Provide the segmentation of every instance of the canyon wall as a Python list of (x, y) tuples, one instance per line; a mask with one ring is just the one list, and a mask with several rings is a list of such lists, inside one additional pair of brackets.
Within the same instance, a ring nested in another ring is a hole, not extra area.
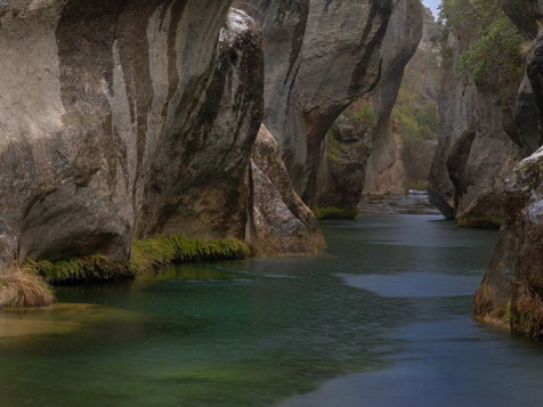
[(439, 101), (441, 124), (438, 147), (432, 167), (429, 183), (429, 192), (430, 200), (448, 219), (454, 219), (460, 227), (498, 227), (501, 219), (501, 197), (504, 190), (504, 180), (525, 153), (518, 139), (518, 129), (515, 121), (518, 89), (522, 81), (522, 75), (515, 74), (508, 78), (490, 77), (479, 78), (477, 83), (466, 73), (462, 73), (463, 64), (462, 55), (468, 45), (466, 35), (452, 29), (445, 45), (447, 56), (444, 61), (444, 74)]
[(266, 69), (264, 124), (278, 141), (280, 153), (292, 180), (293, 187), (306, 203), (314, 207), (318, 200), (317, 192), (322, 188), (321, 179), (325, 157), (325, 135), (332, 124), (344, 109), (361, 96), (374, 88), (380, 79), (381, 63), (381, 46), (386, 33), (391, 11), (396, 5), (393, 1), (359, 0), (341, 0), (333, 2), (318, 0), (291, 2), (273, 2), (258, 0), (239, 0), (236, 4), (261, 23), (265, 40), (263, 46)]
[[(107, 255), (112, 261), (127, 262), (132, 240), (176, 233), (199, 238), (231, 237), (250, 242), (257, 255), (313, 252), (324, 246), (315, 218), (294, 190), (311, 203), (316, 197), (325, 133), (340, 113), (352, 102), (375, 87), (381, 75), (381, 46), (394, 4), (391, 0), (293, 1), (234, 1), (203, 0), (92, 0), (84, 3), (73, 0), (23, 0), (0, 4), (0, 45), (4, 53), (0, 66), (0, 83), (3, 90), (0, 100), (0, 267), (4, 270), (27, 259), (53, 260), (97, 254)], [(273, 205), (288, 208), (274, 219), (270, 210)], [(287, 237), (290, 243), (282, 245), (280, 239)]]
[[(543, 259), (541, 245), (543, 238), (543, 151), (540, 149), (519, 163), (507, 178), (503, 198), (503, 223), (499, 233), (497, 246), (481, 286), (474, 298), (474, 313), (476, 317), (487, 320), (491, 320), (507, 326), (514, 332), (528, 335), (537, 340), (543, 340), (543, 276), (542, 271)], [(541, 125), (543, 118), (543, 32), (537, 33), (543, 19), (543, 11), (535, 1), (525, 0), (520, 9), (517, 1), (504, 1), (504, 9), (528, 40), (534, 40), (528, 57), (526, 73), (518, 95), (516, 114), (519, 131), (517, 141), (525, 152), (541, 145)]]
[[(368, 162), (370, 167), (370, 172), (377, 168), (382, 169), (400, 166), (399, 171), (393, 174), (401, 176), (390, 183), (402, 183), (401, 178), (403, 171), (401, 160), (397, 161), (399, 148), (394, 150), (395, 138), (392, 128), (391, 114), (402, 82), (405, 67), (415, 52), (422, 36), (423, 26), (423, 9), (418, 0), (402, 0), (395, 2), (389, 25), (383, 42), (381, 76), (379, 83), (372, 92), (349, 106), (331, 128), (322, 148), (326, 153), (322, 158), (319, 165), (317, 194), (313, 202), (318, 207), (335, 207), (345, 209), (354, 209), (357, 205), (364, 187)], [(381, 184), (384, 179), (376, 175), (375, 184)]]
[(253, 21), (243, 12), (229, 9), (231, 2), (214, 0), (181, 1), (95, 0), (86, 2), (49, 0), (45, 1), (20, 1), (0, 6), (0, 43), (3, 53), (0, 69), (0, 155), (0, 227), (1, 267), (6, 270), (14, 261), (28, 258), (52, 260), (101, 253), (116, 261), (129, 260), (131, 238), (171, 233), (205, 237), (229, 236), (243, 238), (249, 192), (250, 154), (262, 117), (263, 67), (259, 32)]
[(421, 134), (407, 134), (398, 121), (391, 117), (392, 109), (397, 104), (409, 104), (410, 113), (422, 108), (427, 103), (433, 103), (437, 100), (436, 91), (441, 70), (438, 59), (441, 30), (429, 9), (423, 9), (422, 22), (422, 37), (414, 54), (402, 73), (401, 78), (395, 79), (394, 88), (389, 90), (392, 94), (396, 94), (400, 98), (387, 101), (390, 108), (375, 112), (379, 115), (376, 119), (378, 125), (375, 132), (373, 151), (369, 159), (364, 182), (363, 194), (405, 194), (410, 185), (426, 178), (424, 174), (429, 156), (433, 157), (433, 148), (432, 143), (422, 139)]

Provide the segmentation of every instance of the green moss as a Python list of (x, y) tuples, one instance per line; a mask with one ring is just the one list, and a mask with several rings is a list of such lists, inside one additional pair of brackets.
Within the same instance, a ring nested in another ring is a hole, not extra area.
[(201, 262), (243, 259), (250, 254), (248, 246), (242, 242), (234, 239), (216, 239), (208, 241), (203, 241), (183, 236), (172, 235), (142, 240), (132, 242), (132, 254), (130, 264), (113, 262), (105, 256), (97, 255), (63, 260), (52, 262), (27, 260), (25, 267), (36, 272), (47, 280), (51, 284), (56, 285), (79, 284), (110, 281), (118, 279), (132, 278), (140, 274), (151, 272), (171, 264), (194, 262)]
[(500, 229), (502, 221), (502, 219), (498, 217), (493, 217), (491, 218), (460, 218), (456, 219), (456, 223), (457, 227), (462, 228), (490, 229)]
[(113, 262), (105, 256), (97, 255), (84, 257), (61, 260), (53, 262), (45, 261), (38, 261), (26, 260), (25, 268), (33, 270), (46, 279), (50, 284), (57, 285), (79, 284), (88, 283), (109, 281), (117, 279), (133, 277), (127, 264)]
[(355, 219), (358, 215), (358, 209), (345, 209), (330, 207), (328, 208), (315, 208), (313, 211), (318, 220), (342, 219)]
[(216, 239), (208, 241), (203, 241), (183, 236), (172, 235), (170, 236), (160, 237), (137, 241), (132, 244), (132, 258), (130, 267), (130, 271), (136, 275), (147, 272), (153, 271), (166, 265), (174, 263), (205, 262), (225, 260), (237, 260), (245, 258), (250, 255), (250, 250), (246, 244), (236, 239)]

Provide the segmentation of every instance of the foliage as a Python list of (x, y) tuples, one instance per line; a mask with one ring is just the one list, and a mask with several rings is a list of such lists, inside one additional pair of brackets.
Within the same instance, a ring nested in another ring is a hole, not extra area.
[(317, 208), (313, 209), (313, 211), (318, 220), (344, 219), (355, 219), (358, 215), (358, 209), (344, 209), (332, 207), (327, 208)]
[(245, 258), (249, 256), (250, 250), (246, 244), (236, 239), (215, 239), (206, 242), (184, 236), (171, 235), (171, 236), (160, 237), (137, 241), (132, 244), (132, 257), (130, 269), (132, 273), (137, 274), (153, 271), (168, 264), (177, 263), (200, 262), (226, 260), (237, 260)]
[(523, 61), (521, 50), (523, 39), (517, 28), (505, 14), (500, 6), (500, 2), (493, 0), (444, 0), (442, 7), (440, 18), (445, 22), (446, 32), (453, 32), (461, 37), (466, 46), (463, 50), (456, 68), (458, 74), (467, 74), (475, 84), (504, 84), (512, 78), (517, 77), (521, 72)]
[(368, 104), (353, 104), (350, 108), (346, 110), (344, 114), (352, 120), (358, 123), (365, 123), (369, 128), (375, 125), (374, 111), (372, 106)]
[(110, 281), (121, 278), (132, 277), (133, 275), (130, 271), (128, 266), (124, 264), (112, 262), (107, 256), (97, 255), (83, 257), (56, 261), (55, 262), (43, 261), (36, 262), (32, 260), (28, 259), (26, 263), (26, 267), (34, 271), (45, 279), (51, 284), (57, 285), (64, 284), (86, 283)]
[(432, 52), (419, 49), (411, 61), (406, 68), (403, 81), (399, 91), (397, 101), (393, 113), (393, 117), (397, 122), (399, 134), (404, 138), (409, 138), (425, 140), (433, 140), (437, 139), (437, 133), (439, 129), (439, 116), (437, 103), (426, 94), (428, 85), (427, 81), (429, 77), (433, 77), (436, 82), (439, 74), (439, 68), (436, 55)]
[(182, 236), (172, 235), (136, 241), (132, 242), (132, 252), (130, 265), (113, 262), (105, 256), (98, 255), (62, 260), (56, 262), (27, 260), (26, 267), (43, 277), (51, 284), (77, 284), (109, 281), (122, 278), (131, 278), (139, 274), (154, 271), (169, 264), (195, 262), (243, 259), (250, 254), (248, 246), (242, 242), (235, 239), (219, 239), (203, 241)]

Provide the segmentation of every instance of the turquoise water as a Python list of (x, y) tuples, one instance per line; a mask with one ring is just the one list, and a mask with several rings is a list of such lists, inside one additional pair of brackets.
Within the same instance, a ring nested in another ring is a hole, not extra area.
[(438, 216), (396, 215), (323, 223), (329, 250), (315, 257), (252, 260), (204, 266), (169, 269), (155, 277), (122, 284), (58, 289), (59, 304), (53, 309), (0, 314), (0, 407), (25, 406), (303, 406), (424, 406), (537, 405), (543, 394), (543, 351), (539, 346), (470, 320), (471, 294), (476, 290), (492, 252), (496, 236), (494, 232), (456, 229)]

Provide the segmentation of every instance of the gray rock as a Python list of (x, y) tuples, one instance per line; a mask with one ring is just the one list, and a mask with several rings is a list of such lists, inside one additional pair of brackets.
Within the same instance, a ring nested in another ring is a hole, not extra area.
[(0, 156), (0, 230), (2, 266), (7, 267), (16, 259), (34, 258), (54, 260), (59, 258), (101, 253), (119, 261), (128, 260), (131, 238), (166, 233), (176, 233), (208, 237), (233, 236), (243, 238), (249, 197), (249, 175), (250, 153), (261, 120), (263, 75), (259, 32), (250, 18), (242, 12), (232, 10), (224, 27), (230, 2), (214, 0), (167, 1), (157, 0), (25, 1), (0, 6), (0, 44), (3, 54), (0, 70)]
[[(355, 110), (360, 107), (360, 103), (353, 104), (336, 122), (332, 128), (332, 137), (327, 138), (325, 148), (326, 153), (320, 165), (315, 202), (318, 207), (338, 207), (344, 209), (356, 209), (362, 191), (368, 178), (372, 189), (384, 188), (391, 192), (405, 192), (405, 171), (401, 157), (401, 146), (398, 135), (393, 132), (391, 116), (403, 78), (405, 67), (417, 49), (423, 33), (423, 9), (418, 0), (403, 0), (395, 2), (382, 48), (382, 62), (381, 77), (379, 83), (362, 104), (370, 105), (374, 117), (370, 124), (357, 122)], [(345, 121), (351, 121), (354, 127), (359, 127), (359, 142), (344, 141)]]
[[(465, 45), (455, 34), (449, 34), (448, 46), (455, 51), (452, 60), (447, 66), (440, 97), (440, 109), (441, 125), (438, 148), (432, 167), (429, 183), (429, 199), (448, 218), (456, 220), (457, 224), (466, 227), (492, 227), (496, 225), (501, 213), (501, 197), (504, 186), (504, 179), (521, 159), (521, 150), (515, 142), (514, 109), (516, 95), (521, 81), (521, 77), (506, 84), (500, 89), (475, 85), (465, 77), (459, 77), (455, 72)], [(449, 160), (449, 156), (454, 149), (458, 158), (462, 156), (462, 163), (454, 166), (453, 183), (446, 163), (451, 164), (453, 159)], [(469, 143), (464, 143), (466, 134), (473, 134), (473, 140)]]
[(543, 321), (543, 303), (542, 299), (543, 275), (541, 268), (543, 261), (543, 253), (540, 248), (543, 237), (543, 182), (543, 148), (534, 154), (520, 163), (508, 177), (503, 200), (504, 212), (503, 224), (499, 234), (498, 243), (484, 280), (475, 297), (474, 312), (477, 317), (509, 325), (513, 331), (530, 335), (537, 339), (542, 339)]
[(310, 204), (315, 204), (318, 176), (324, 156), (324, 140), (326, 132), (343, 110), (362, 95), (374, 88), (380, 75), (381, 47), (392, 8), (392, 0), (340, 0), (332, 2), (324, 0), (289, 1), (239, 0), (237, 4), (259, 21), (263, 27), (266, 81), (264, 124), (278, 140), (282, 158), (289, 171), (295, 190)]
[(291, 255), (315, 253), (325, 247), (324, 239), (318, 228), (318, 222), (311, 210), (307, 207), (292, 189), (288, 172), (279, 155), (278, 143), (274, 137), (266, 128), (262, 126), (252, 152), (252, 196), (250, 220), (248, 230), (248, 242), (255, 253), (260, 256), (281, 255)]

